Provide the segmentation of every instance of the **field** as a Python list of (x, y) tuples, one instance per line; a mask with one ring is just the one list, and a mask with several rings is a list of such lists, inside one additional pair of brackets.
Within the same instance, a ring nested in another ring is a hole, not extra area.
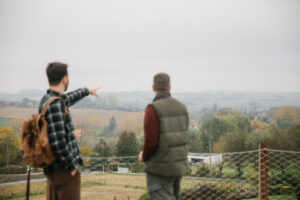
[[(134, 200), (139, 199), (140, 196), (146, 192), (146, 184), (145, 175), (133, 175), (111, 174), (101, 174), (99, 175), (82, 176), (81, 187), (81, 199), (86, 200), (95, 200), (99, 199), (104, 200), (113, 200), (114, 198), (118, 200), (129, 200), (127, 199)], [(0, 186), (0, 199), (10, 199), (17, 200), (24, 199), (25, 195), (26, 183), (20, 184), (4, 186)], [(41, 182), (32, 182), (31, 185), (32, 199), (36, 200), (39, 199), (43, 200), (47, 198), (45, 197), (46, 193), (46, 185), (45, 181)], [(184, 179), (182, 183), (182, 189), (190, 188), (199, 182), (198, 180)]]
[[(99, 126), (99, 127), (103, 127), (108, 126), (110, 118), (114, 117), (116, 119), (119, 129), (124, 130), (129, 124), (131, 126), (133, 122), (135, 127), (142, 127), (143, 123), (144, 113), (142, 112), (137, 113), (112, 110), (102, 110), (80, 109), (71, 109), (70, 111), (72, 115), (74, 125), (81, 123), (86, 123)], [(2, 118), (0, 121), (0, 125), (7, 125), (9, 119), (24, 119), (29, 117), (33, 114), (37, 113), (37, 108), (0, 108), (0, 118)]]
[(9, 126), (10, 126), (10, 121), (11, 119), (4, 118), (0, 118), (0, 127)]
[[(82, 176), (81, 179), (81, 199), (84, 200), (129, 200), (138, 200), (140, 196), (147, 192), (146, 182), (146, 178), (144, 174), (129, 175), (127, 174), (111, 174), (107, 173), (105, 174)], [(26, 183), (21, 183), (23, 184), (19, 184), (4, 186), (0, 186), (0, 200), (8, 199), (13, 200), (19, 200), (24, 199), (25, 195), (26, 187)], [(36, 200), (46, 200), (46, 181), (40, 182), (31, 182), (31, 199)], [(200, 183), (207, 182), (202, 180), (189, 178), (184, 178), (181, 185), (183, 191), (184, 190), (189, 189), (196, 185)], [(284, 200), (288, 199), (292, 200), (296, 200), (296, 197), (286, 196), (271, 196), (269, 200)], [(256, 198), (251, 199), (246, 200), (259, 200)]]

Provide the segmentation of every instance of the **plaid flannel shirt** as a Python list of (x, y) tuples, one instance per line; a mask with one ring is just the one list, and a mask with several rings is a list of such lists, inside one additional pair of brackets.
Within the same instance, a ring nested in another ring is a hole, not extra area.
[(65, 94), (61, 94), (52, 90), (48, 90), (46, 95), (42, 99), (40, 103), (39, 110), (39, 114), (45, 104), (51, 97), (58, 96), (62, 98), (65, 102), (67, 106), (68, 114), (64, 117), (64, 103), (60, 100), (56, 100), (50, 104), (46, 112), (45, 117), (48, 124), (48, 132), (49, 142), (53, 152), (56, 157), (56, 161), (52, 164), (48, 166), (44, 166), (43, 169), (45, 174), (48, 175), (60, 168), (66, 169), (67, 171), (71, 171), (76, 168), (83, 164), (81, 156), (77, 142), (74, 135), (74, 128), (68, 106), (71, 106), (81, 99), (89, 94), (89, 90), (86, 88), (82, 88)]

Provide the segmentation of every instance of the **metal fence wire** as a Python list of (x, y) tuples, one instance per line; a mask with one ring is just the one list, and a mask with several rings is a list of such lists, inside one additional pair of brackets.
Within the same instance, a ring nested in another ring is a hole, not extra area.
[[(244, 200), (248, 199), (254, 200), (258, 199), (263, 200), (269, 199), (274, 200), (300, 200), (300, 152), (284, 151), (261, 149), (260, 150), (234, 153), (208, 154), (196, 154), (190, 153), (188, 158), (189, 162), (189, 169), (182, 183), (181, 200)], [(91, 157), (85, 159), (85, 171), (96, 171), (104, 173), (109, 171), (123, 173), (142, 173), (144, 168), (143, 163), (139, 163), (136, 156), (130, 156), (128, 157), (111, 157), (107, 158)]]
[(275, 150), (261, 149), (263, 150), (234, 153), (215, 154), (207, 155), (209, 161), (204, 162), (200, 160), (197, 165), (194, 163), (190, 171), (192, 176), (200, 177), (201, 182), (184, 191), (181, 197), (182, 200), (231, 200), (262, 199), (260, 200), (270, 199), (269, 196), (273, 200), (300, 200), (300, 152), (277, 151)]

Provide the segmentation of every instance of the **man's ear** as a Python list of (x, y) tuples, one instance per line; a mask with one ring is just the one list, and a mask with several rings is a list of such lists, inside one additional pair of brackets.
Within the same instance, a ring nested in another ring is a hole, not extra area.
[(154, 84), (153, 86), (152, 84), (152, 89), (155, 93), (156, 91)]
[(168, 91), (172, 90), (171, 89), (171, 85), (168, 86)]
[(67, 84), (68, 80), (68, 79), (67, 75), (63, 77), (62, 82), (63, 84)]

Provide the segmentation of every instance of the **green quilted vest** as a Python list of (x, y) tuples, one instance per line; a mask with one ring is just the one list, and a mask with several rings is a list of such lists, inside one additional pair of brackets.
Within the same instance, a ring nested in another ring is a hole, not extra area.
[(184, 104), (173, 98), (171, 96), (169, 92), (160, 92), (155, 98), (152, 104), (155, 109), (158, 116), (159, 122), (159, 137), (158, 146), (155, 152), (151, 157), (145, 164), (145, 172), (166, 177), (172, 177), (183, 176), (188, 168), (187, 154), (188, 154), (187, 144), (188, 136), (188, 113), (186, 108)]

